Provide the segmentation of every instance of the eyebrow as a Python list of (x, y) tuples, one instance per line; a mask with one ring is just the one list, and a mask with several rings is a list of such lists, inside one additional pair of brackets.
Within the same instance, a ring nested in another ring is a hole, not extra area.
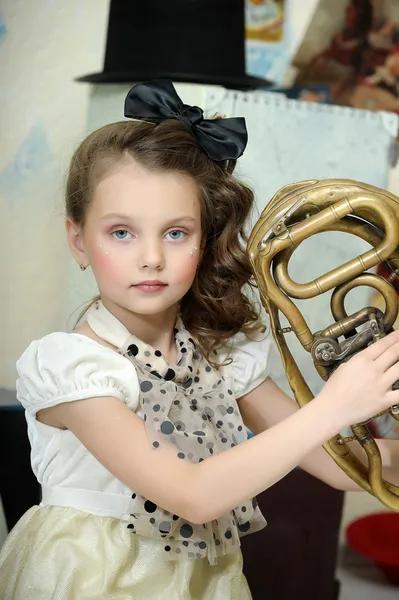
[[(117, 219), (124, 222), (133, 221), (135, 220), (128, 215), (120, 213), (110, 213), (112, 214), (107, 214), (100, 218), (101, 221), (113, 219)], [(167, 222), (168, 224), (172, 224), (177, 222), (188, 221), (192, 222), (196, 219), (187, 215), (182, 216), (174, 217)]]

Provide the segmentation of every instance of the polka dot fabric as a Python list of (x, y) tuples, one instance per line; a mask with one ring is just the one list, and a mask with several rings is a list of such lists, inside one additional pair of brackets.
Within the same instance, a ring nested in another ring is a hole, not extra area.
[[(134, 363), (140, 384), (140, 408), (154, 452), (166, 445), (173, 447), (179, 459), (197, 463), (237, 445), (246, 439), (246, 433), (233, 392), (218, 371), (210, 366), (197, 349), (194, 341), (178, 317), (175, 330), (175, 337), (178, 356), (176, 365), (169, 364), (159, 350), (155, 349), (129, 334), (119, 348), (119, 352)], [(137, 494), (133, 494), (133, 508), (128, 528), (132, 534), (155, 537), (164, 540), (164, 549), (170, 558), (207, 558), (211, 564), (216, 564), (218, 555), (236, 552), (240, 546), (239, 537), (263, 528), (266, 523), (256, 504), (256, 500), (250, 500), (222, 517), (209, 523), (196, 525), (166, 511)], [(111, 314), (100, 304), (95, 314), (96, 320), (101, 319), (102, 310), (107, 312), (106, 319), (109, 323)]]

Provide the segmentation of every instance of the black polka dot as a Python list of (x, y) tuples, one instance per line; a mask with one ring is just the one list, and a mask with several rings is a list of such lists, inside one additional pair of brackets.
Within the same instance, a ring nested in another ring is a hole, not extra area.
[(172, 434), (175, 428), (174, 427), (173, 423), (169, 421), (164, 421), (161, 425), (160, 429), (163, 434), (168, 435)]
[(243, 429), (243, 428), (240, 424), (237, 429), (239, 430), (237, 431), (242, 431)]
[(200, 463), (203, 462), (204, 459), (202, 458), (200, 458), (198, 462)]
[(153, 447), (156, 448), (158, 448), (160, 444), (159, 443), (158, 441), (154, 441), (153, 443)]
[(185, 458), (185, 454), (181, 452), (180, 451), (177, 455), (180, 459), (184, 459)]
[(242, 506), (241, 510), (243, 511), (241, 512), (246, 512), (247, 510), (246, 506)]
[(230, 539), (232, 538), (232, 534), (231, 530), (227, 530), (225, 533), (225, 535), (226, 539)]
[(201, 549), (205, 549), (207, 546), (207, 545), (205, 541), (201, 541), (199, 544), (199, 548)]
[(227, 443), (228, 440), (224, 437), (222, 438), (221, 439), (222, 443)]
[(179, 519), (179, 516), (174, 514), (172, 518), (173, 518), (174, 522), (175, 521)]
[(184, 384), (184, 388), (187, 388), (191, 386), (193, 382), (192, 378), (189, 378)]
[(126, 527), (129, 529), (133, 529), (134, 527), (134, 525), (132, 524), (130, 524)]
[(155, 353), (154, 351), (155, 356), (160, 357), (162, 356), (162, 352), (159, 350), (155, 350)]
[(174, 379), (174, 378), (176, 374), (174, 370), (170, 368), (169, 368), (166, 373), (164, 377), (165, 380), (168, 381)]
[(223, 422), (219, 420), (218, 422), (217, 420), (216, 426), (217, 428), (221, 428), (223, 426)]
[(229, 388), (228, 393), (229, 395), (233, 395), (232, 389), (231, 391)]
[(177, 406), (178, 405), (180, 404), (180, 401), (178, 400), (176, 400), (172, 403)]
[(218, 546), (219, 546), (221, 542), (219, 541), (221, 540), (215, 539), (215, 545)]
[(258, 506), (257, 500), (258, 499), (254, 498), (252, 500), (252, 505), (254, 509)]
[(193, 534), (193, 528), (187, 523), (186, 523), (181, 526), (180, 531), (181, 536), (185, 538), (190, 538)]
[(191, 373), (193, 370), (193, 368), (189, 365), (188, 364), (188, 369)]
[(207, 372), (211, 372), (212, 369), (211, 368), (208, 364), (205, 368), (206, 373)]
[(160, 409), (161, 408), (159, 404), (155, 404), (153, 407), (153, 410), (156, 412), (158, 412)]
[(154, 370), (150, 372), (152, 375), (158, 378), (161, 378), (161, 375), (156, 371)]
[(138, 346), (136, 344), (132, 344), (128, 346), (128, 354), (133, 355), (131, 356), (135, 356), (138, 354), (139, 350)]
[(144, 503), (144, 507), (146, 511), (146, 512), (151, 513), (155, 512), (157, 509), (157, 505), (152, 502), (148, 500)]
[(166, 394), (166, 390), (165, 389), (161, 389), (160, 392), (162, 394)]
[(183, 545), (186, 547), (188, 547), (189, 543), (187, 541), (183, 541), (182, 544)]
[(150, 368), (151, 368), (152, 365), (150, 363), (146, 363), (146, 366)]
[(198, 437), (197, 440), (199, 444), (203, 444), (203, 439), (200, 437)]
[(170, 552), (171, 551), (171, 547), (168, 545), (166, 546), (165, 547), (165, 551)]
[(150, 520), (149, 520), (151, 524), (155, 524), (155, 519), (154, 518), (150, 518)]
[(153, 387), (153, 384), (149, 381), (144, 381), (140, 383), (140, 388), (142, 392), (146, 392), (150, 391)]
[(132, 495), (132, 499), (135, 499), (136, 497), (136, 493), (133, 493)]
[(205, 433), (202, 431), (194, 431), (194, 435), (199, 436), (205, 436)]
[(181, 348), (181, 353), (186, 353), (187, 351), (188, 350), (184, 347)]
[(227, 409), (227, 413), (232, 414), (234, 412), (234, 408), (231, 406), (230, 405)]
[(250, 528), (250, 522), (248, 521), (240, 525), (238, 525), (238, 528), (240, 532), (247, 532)]
[(194, 382), (198, 383), (200, 380), (198, 376), (194, 377)]

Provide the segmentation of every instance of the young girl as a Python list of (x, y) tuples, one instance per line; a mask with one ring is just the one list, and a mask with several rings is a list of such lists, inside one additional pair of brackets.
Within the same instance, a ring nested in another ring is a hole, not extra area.
[[(183, 106), (170, 82), (158, 81), (135, 86), (128, 94), (125, 115), (135, 119), (108, 125), (91, 134), (78, 148), (71, 162), (66, 192), (67, 233), (71, 252), (82, 270), (91, 266), (101, 294), (87, 311), (85, 322), (71, 334), (57, 332), (33, 342), (18, 361), (17, 396), (25, 408), (32, 448), (32, 466), (44, 493), (41, 505), (30, 508), (11, 532), (0, 555), (0, 596), (2, 600), (142, 600), (247, 600), (251, 595), (243, 575), (239, 536), (261, 529), (266, 523), (253, 498), (298, 465), (331, 485), (343, 489), (357, 489), (320, 446), (346, 425), (361, 421), (399, 401), (399, 391), (390, 390), (399, 375), (399, 331), (379, 341), (339, 368), (317, 397), (301, 411), (273, 382), (268, 371), (269, 340), (254, 308), (243, 291), (252, 274), (242, 244), (246, 222), (253, 205), (253, 193), (233, 176), (234, 164), (245, 148), (246, 134), (244, 119), (204, 120), (200, 108)], [(385, 462), (394, 463), (393, 444), (379, 443)], [(247, 441), (245, 425), (257, 435)]]

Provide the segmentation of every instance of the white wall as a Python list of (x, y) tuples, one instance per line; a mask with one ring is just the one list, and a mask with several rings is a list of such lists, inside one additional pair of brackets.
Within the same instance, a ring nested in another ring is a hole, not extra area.
[(74, 77), (102, 69), (105, 36), (108, 14), (108, 0), (1, 0), (0, 17), (6, 32), (0, 41), (0, 71), (1, 83), (0, 106), (1, 121), (0, 168), (0, 276), (3, 283), (0, 294), (0, 387), (15, 388), (15, 361), (30, 341), (54, 329), (64, 328), (62, 301), (66, 283), (65, 274), (69, 257), (66, 249), (61, 202), (65, 168), (72, 149), (85, 132), (90, 85), (74, 83)]

